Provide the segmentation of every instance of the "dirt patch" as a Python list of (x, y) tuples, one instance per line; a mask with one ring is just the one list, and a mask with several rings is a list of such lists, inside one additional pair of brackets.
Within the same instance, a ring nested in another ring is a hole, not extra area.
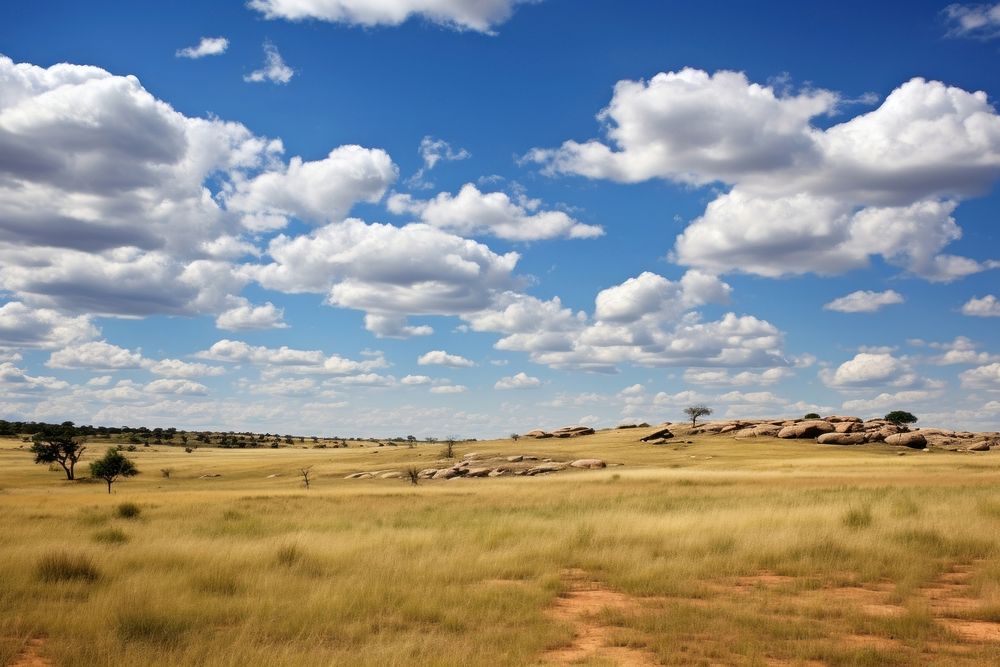
[(21, 652), (15, 660), (9, 667), (52, 667), (53, 663), (49, 660), (41, 655), (40, 651), (44, 644), (45, 639), (39, 638), (31, 638), (25, 645)]
[(938, 621), (950, 631), (964, 640), (971, 642), (984, 642), (989, 643), (1000, 642), (1000, 623), (985, 621), (950, 619), (941, 619)]
[(600, 615), (604, 610), (629, 611), (639, 608), (639, 599), (612, 590), (578, 570), (564, 572), (564, 577), (570, 585), (569, 591), (557, 599), (546, 613), (551, 620), (572, 625), (575, 635), (571, 643), (567, 646), (549, 650), (543, 656), (543, 662), (550, 664), (572, 664), (586, 660), (602, 660), (621, 667), (652, 667), (661, 664), (651, 653), (631, 647), (611, 646), (611, 628), (602, 622)]

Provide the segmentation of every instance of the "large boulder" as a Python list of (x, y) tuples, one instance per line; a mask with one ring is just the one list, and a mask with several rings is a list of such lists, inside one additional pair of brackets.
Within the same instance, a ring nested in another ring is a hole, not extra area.
[(641, 442), (649, 442), (654, 440), (674, 438), (674, 434), (667, 428), (661, 428), (645, 436), (640, 439)]
[(974, 443), (968, 446), (966, 450), (975, 452), (984, 451), (989, 451), (991, 447), (994, 443), (988, 440), (985, 440), (980, 442)]
[(524, 472), (526, 475), (533, 476), (539, 474), (550, 473), (560, 471), (564, 469), (566, 465), (555, 463), (547, 463), (530, 468)]
[(824, 420), (834, 424), (839, 423), (862, 423), (862, 419), (858, 417), (852, 416), (840, 416), (835, 415), (824, 418)]
[(863, 433), (843, 433), (833, 432), (820, 435), (817, 440), (818, 444), (841, 445), (857, 445), (866, 443), (866, 435)]
[(595, 434), (595, 430), (590, 427), (577, 425), (579, 426), (569, 426), (558, 429), (552, 432), (553, 436), (562, 438), (573, 437)]
[(454, 477), (459, 476), (459, 471), (453, 468), (447, 468), (438, 470), (433, 476), (432, 479), (450, 479)]
[(860, 421), (853, 421), (843, 420), (833, 424), (836, 433), (846, 433), (863, 432), (864, 428)]
[(539, 439), (550, 438), (554, 436), (552, 434), (540, 429), (535, 429), (524, 434), (525, 437), (529, 437)]
[(582, 459), (576, 460), (570, 463), (571, 466), (577, 468), (584, 468), (588, 469), (605, 468), (606, 464), (604, 460), (591, 458), (592, 459)]
[(777, 437), (785, 439), (814, 438), (825, 433), (830, 433), (834, 431), (833, 425), (824, 420), (805, 420), (783, 428), (778, 432)]
[(926, 447), (927, 441), (924, 435), (918, 432), (906, 432), (889, 435), (884, 440), (886, 444), (897, 446), (903, 446), (916, 449), (922, 449)]
[(470, 468), (467, 473), (465, 477), (486, 477), (491, 472), (492, 468), (486, 467), (478, 467), (474, 468)]

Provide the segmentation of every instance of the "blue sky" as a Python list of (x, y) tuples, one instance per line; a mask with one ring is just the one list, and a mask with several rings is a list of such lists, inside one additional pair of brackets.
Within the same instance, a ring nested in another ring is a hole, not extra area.
[(0, 415), (5, 418), (349, 435), (490, 436), (579, 422), (598, 425), (678, 419), (685, 406), (703, 402), (725, 417), (784, 416), (814, 411), (872, 416), (907, 408), (927, 423), (985, 430), (1000, 422), (1000, 292), (996, 217), (1000, 171), (1000, 117), (997, 112), (1000, 6), (922, 2), (804, 6), (799, 3), (407, 0), (257, 1), (246, 3), (28, 3), (0, 7)]

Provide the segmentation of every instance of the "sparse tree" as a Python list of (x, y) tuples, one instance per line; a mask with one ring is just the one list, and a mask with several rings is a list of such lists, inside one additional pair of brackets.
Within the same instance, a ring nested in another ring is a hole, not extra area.
[(419, 481), (419, 471), (416, 467), (411, 467), (406, 470), (406, 478), (414, 485), (418, 485)]
[(90, 463), (90, 473), (91, 477), (103, 479), (107, 484), (109, 495), (112, 491), (112, 484), (120, 478), (126, 478), (134, 476), (139, 472), (132, 461), (126, 457), (118, 449), (109, 449), (102, 458)]
[(457, 437), (455, 436), (448, 436), (444, 442), (444, 447), (442, 451), (443, 457), (450, 459), (455, 457), (454, 448)]
[(75, 466), (87, 447), (79, 443), (74, 438), (74, 430), (72, 426), (60, 426), (47, 426), (33, 436), (31, 450), (35, 456), (35, 463), (57, 463), (64, 471), (68, 480), (75, 480)]
[(914, 423), (918, 421), (918, 418), (910, 412), (895, 410), (897, 411), (892, 411), (885, 415), (885, 420), (901, 426)]
[(520, 435), (517, 433), (511, 433), (510, 436), (511, 440), (515, 442), (519, 441)]
[(304, 485), (307, 490), (310, 488), (311, 478), (310, 480), (312, 465), (307, 467), (302, 468), (298, 469), (303, 480)]
[(691, 418), (692, 427), (696, 426), (696, 422), (699, 417), (711, 415), (714, 411), (710, 408), (703, 405), (691, 406), (684, 409), (684, 413)]

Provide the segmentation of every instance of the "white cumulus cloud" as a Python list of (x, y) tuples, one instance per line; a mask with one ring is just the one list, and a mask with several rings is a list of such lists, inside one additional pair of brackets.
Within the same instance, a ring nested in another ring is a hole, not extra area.
[(459, 355), (450, 354), (442, 350), (434, 350), (421, 355), (418, 359), (418, 365), (439, 365), (457, 368), (463, 368), (472, 367), (476, 365), (473, 361)]
[(195, 46), (187, 47), (180, 49), (176, 52), (176, 56), (191, 59), (197, 59), (207, 56), (224, 54), (229, 45), (229, 40), (224, 37), (202, 37), (199, 43)]
[(494, 384), (495, 389), (502, 390), (525, 389), (539, 387), (542, 381), (538, 378), (530, 376), (523, 372), (519, 372), (512, 376), (503, 377)]
[(858, 290), (825, 304), (823, 309), (847, 313), (868, 313), (875, 312), (888, 305), (899, 304), (905, 301), (902, 295), (893, 290), (878, 292), (867, 290)]
[(381, 0), (374, 2), (367, 0), (250, 0), (249, 6), (262, 13), (266, 18), (296, 21), (311, 19), (365, 26), (398, 26), (412, 17), (420, 17), (432, 22), (454, 29), (490, 33), (498, 25), (509, 19), (516, 5), (535, 0)]
[(257, 83), (268, 82), (279, 84), (287, 84), (294, 76), (295, 70), (287, 65), (275, 45), (269, 41), (265, 41), (263, 46), (265, 61), (263, 67), (244, 76), (244, 81)]
[(973, 297), (963, 305), (961, 311), (964, 315), (980, 317), (1000, 317), (1000, 302), (995, 295), (990, 294), (980, 298)]

